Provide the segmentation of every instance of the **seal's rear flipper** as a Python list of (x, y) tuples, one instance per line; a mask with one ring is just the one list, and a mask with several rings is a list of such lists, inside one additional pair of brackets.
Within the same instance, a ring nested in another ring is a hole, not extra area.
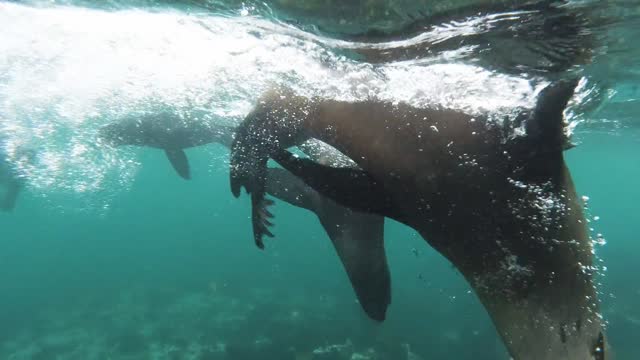
[(544, 153), (562, 151), (572, 147), (565, 131), (566, 125), (563, 115), (569, 101), (574, 94), (576, 88), (580, 79), (574, 79), (557, 81), (551, 84), (542, 90), (538, 96), (538, 101), (531, 117), (526, 123), (526, 130), (527, 138), (536, 150)]
[(328, 233), (346, 271), (362, 307), (369, 317), (382, 322), (386, 317), (386, 310), (391, 301), (391, 288), (389, 271), (384, 248), (384, 216), (390, 204), (383, 187), (374, 181), (369, 174), (361, 170), (349, 168), (335, 168), (319, 164), (311, 160), (298, 158), (286, 150), (278, 150), (272, 156), (275, 161), (322, 195), (331, 199), (341, 205), (359, 211), (377, 214), (382, 216), (356, 214), (348, 210), (350, 218), (341, 218), (342, 225), (338, 227), (338, 207), (332, 211), (317, 212), (323, 226)]
[(318, 214), (320, 220), (330, 238), (348, 276), (360, 304), (367, 315), (375, 321), (385, 321), (387, 308), (391, 302), (391, 280), (384, 245), (384, 217), (375, 215), (352, 212), (348, 209), (335, 207), (329, 212)]
[(348, 168), (336, 168), (319, 164), (309, 159), (298, 158), (286, 150), (276, 150), (271, 157), (283, 167), (300, 178), (308, 185), (321, 194), (333, 200), (339, 204), (358, 211), (386, 216), (389, 211), (390, 200), (383, 186), (374, 180), (369, 173), (358, 169)]
[(190, 178), (190, 169), (187, 157), (185, 153), (182, 149), (165, 149), (165, 153), (167, 157), (172, 165), (174, 169), (178, 174), (181, 177), (187, 180), (191, 179)]
[(301, 179), (284, 169), (278, 168), (269, 168), (267, 179), (267, 192), (279, 199), (295, 206), (307, 209), (315, 214), (329, 237), (341, 261), (362, 308), (369, 317), (377, 321), (383, 321), (386, 317), (386, 311), (391, 301), (391, 293), (390, 276), (384, 246), (384, 217), (356, 212), (339, 205), (332, 200), (323, 196), (304, 183)]

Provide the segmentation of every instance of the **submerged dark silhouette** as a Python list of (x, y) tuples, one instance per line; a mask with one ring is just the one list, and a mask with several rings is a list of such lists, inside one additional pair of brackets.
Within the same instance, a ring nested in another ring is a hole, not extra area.
[(184, 150), (188, 148), (204, 145), (213, 142), (219, 135), (216, 128), (202, 121), (194, 121), (190, 119), (183, 119), (171, 113), (151, 113), (128, 117), (100, 128), (98, 136), (102, 141), (114, 146), (131, 145), (152, 147), (164, 150), (168, 159), (179, 176), (185, 179), (191, 179), (191, 172), (187, 157)]
[[(518, 114), (504, 125), (499, 125), (482, 116), (473, 116), (456, 110), (415, 108), (408, 105), (371, 101), (353, 103), (300, 97), (287, 90), (274, 90), (267, 93), (239, 127), (232, 147), (231, 166), (231, 190), (237, 198), (243, 186), (251, 196), (254, 214), (265, 207), (264, 197), (267, 159), (271, 157), (323, 195), (355, 210), (386, 216), (412, 227), (463, 274), (485, 307), (512, 356), (520, 360), (567, 360), (604, 359), (605, 342), (592, 272), (592, 248), (581, 207), (561, 152), (569, 146), (564, 131), (563, 112), (574, 91), (577, 81), (562, 81), (543, 90), (534, 109), (519, 109)], [(301, 159), (284, 150), (309, 138), (316, 138), (331, 145), (356, 162), (361, 169), (328, 167), (308, 159)], [(255, 226), (254, 238), (259, 242), (266, 226)], [(525, 135), (515, 135), (516, 128), (525, 129)]]
[(0, 211), (9, 212), (14, 210), (20, 192), (24, 186), (25, 179), (17, 170), (15, 162), (24, 161), (33, 161), (35, 156), (35, 151), (27, 148), (17, 148), (15, 156), (16, 160), (11, 162), (4, 153), (0, 149), (0, 184), (4, 189), (4, 195), (0, 199)]
[[(384, 217), (372, 214), (360, 213), (339, 205), (332, 200), (321, 195), (284, 169), (269, 169), (266, 181), (266, 191), (279, 199), (298, 207), (312, 211), (316, 215), (331, 241), (345, 269), (359, 301), (367, 315), (377, 321), (385, 320), (387, 308), (391, 301), (390, 276), (384, 246)], [(201, 121), (181, 119), (168, 113), (163, 113), (158, 115), (148, 114), (139, 118), (127, 118), (101, 128), (99, 135), (103, 141), (113, 145), (132, 145), (145, 146), (163, 149), (169, 154), (182, 154), (178, 156), (169, 157), (174, 168), (182, 178), (189, 178), (190, 174), (187, 157), (183, 149), (211, 143), (218, 143), (230, 148), (235, 128)], [(309, 144), (306, 149), (318, 161), (337, 163), (338, 153), (318, 144)], [(266, 212), (260, 212), (261, 222), (267, 222), (270, 214)]]
[(22, 186), (22, 181), (16, 175), (11, 165), (0, 159), (0, 184), (5, 188), (4, 195), (0, 200), (0, 210), (7, 212), (12, 211), (15, 207), (18, 196)]

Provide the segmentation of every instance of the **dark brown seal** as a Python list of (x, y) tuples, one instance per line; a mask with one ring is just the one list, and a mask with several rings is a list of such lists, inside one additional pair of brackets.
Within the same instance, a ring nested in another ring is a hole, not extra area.
[[(560, 81), (543, 90), (534, 109), (522, 109), (504, 125), (458, 111), (445, 109), (420, 109), (405, 105), (371, 101), (354, 103), (304, 98), (287, 91), (272, 91), (265, 95), (239, 128), (232, 147), (231, 174), (232, 192), (238, 197), (243, 185), (252, 196), (255, 241), (259, 243), (266, 225), (261, 222), (260, 212), (264, 209), (264, 179), (268, 157), (272, 157), (319, 192), (348, 207), (389, 217), (412, 227), (463, 274), (487, 310), (512, 356), (519, 360), (567, 360), (604, 359), (605, 344), (592, 271), (592, 247), (579, 201), (562, 153), (567, 148), (563, 112), (574, 91), (577, 81)], [(333, 168), (291, 155), (285, 149), (310, 137), (316, 138), (332, 145), (357, 163), (360, 169)], [(525, 135), (514, 136), (518, 127)]]

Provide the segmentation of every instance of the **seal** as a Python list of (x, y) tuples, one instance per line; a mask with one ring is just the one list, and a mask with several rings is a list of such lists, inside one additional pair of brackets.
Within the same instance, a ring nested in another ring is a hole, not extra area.
[[(408, 105), (371, 101), (353, 103), (300, 97), (287, 90), (276, 89), (267, 93), (239, 127), (232, 148), (230, 181), (232, 193), (238, 197), (243, 186), (251, 196), (253, 208), (264, 209), (264, 178), (268, 157), (273, 158), (320, 193), (345, 206), (391, 218), (411, 227), (460, 271), (485, 307), (512, 357), (521, 360), (566, 360), (604, 359), (606, 345), (593, 277), (592, 246), (579, 200), (563, 157), (563, 151), (568, 148), (563, 112), (574, 91), (577, 80), (552, 83), (540, 93), (534, 109), (520, 109), (501, 126), (483, 117), (443, 108), (415, 108)], [(359, 168), (335, 168), (294, 156), (285, 149), (311, 137), (326, 142), (356, 162)], [(254, 240), (259, 241), (263, 226), (254, 227)], [(525, 135), (516, 135), (519, 128)]]
[(185, 149), (210, 143), (220, 136), (217, 128), (205, 122), (188, 119), (182, 119), (169, 112), (145, 114), (123, 118), (99, 129), (98, 137), (101, 142), (114, 146), (132, 145), (152, 147), (164, 150), (167, 157), (177, 174), (184, 179), (191, 179), (191, 172)]
[[(360, 304), (367, 315), (377, 321), (384, 321), (388, 307), (391, 302), (391, 290), (390, 275), (384, 247), (384, 218), (377, 215), (357, 212), (339, 205), (334, 201), (323, 196), (285, 169), (268, 169), (265, 191), (278, 199), (300, 208), (307, 209), (315, 214), (329, 237), (346, 272)], [(106, 143), (117, 146), (122, 145), (146, 146), (164, 149), (175, 170), (181, 177), (188, 179), (190, 174), (188, 161), (183, 149), (211, 143), (218, 143), (229, 148), (233, 140), (234, 127), (192, 120), (184, 121), (169, 113), (150, 114), (137, 118), (129, 117), (107, 125), (99, 130), (99, 137)], [(326, 164), (354, 166), (354, 164), (341, 158), (338, 152), (320, 142), (311, 142), (304, 148), (313, 158)], [(264, 210), (261, 214), (261, 223), (267, 222), (272, 215)], [(264, 234), (274, 236), (270, 231)]]

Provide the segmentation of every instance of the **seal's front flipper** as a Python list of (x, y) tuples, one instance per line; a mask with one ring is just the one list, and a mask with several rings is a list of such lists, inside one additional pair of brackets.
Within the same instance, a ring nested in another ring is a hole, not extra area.
[(165, 153), (173, 167), (180, 177), (185, 178), (183, 179), (189, 180), (191, 176), (190, 175), (190, 169), (187, 157), (185, 153), (182, 149), (165, 149)]
[(265, 198), (266, 188), (267, 161), (268, 159), (262, 156), (256, 156), (247, 149), (244, 144), (240, 143), (236, 140), (232, 146), (230, 165), (230, 184), (232, 193), (235, 197), (239, 197), (242, 187), (246, 188), (247, 193), (251, 195), (252, 211), (252, 223), (254, 239), (256, 246), (261, 249), (264, 249), (263, 236), (273, 237), (273, 234), (267, 228), (273, 224), (267, 219), (274, 216), (268, 211), (267, 207), (273, 204), (273, 201)]
[[(384, 321), (386, 317), (386, 312), (391, 300), (391, 280), (384, 245), (384, 217), (356, 212), (337, 206), (327, 207), (327, 211), (317, 213), (319, 218), (330, 238), (347, 274), (358, 299), (365, 313), (371, 318), (377, 321)], [(331, 201), (325, 197), (323, 201)]]
[(271, 157), (286, 169), (303, 180), (308, 185), (321, 194), (333, 200), (339, 204), (358, 211), (386, 216), (389, 212), (391, 200), (388, 196), (382, 184), (378, 183), (369, 173), (358, 169), (346, 168), (336, 168), (319, 164), (309, 159), (298, 158), (286, 150), (277, 150)]

